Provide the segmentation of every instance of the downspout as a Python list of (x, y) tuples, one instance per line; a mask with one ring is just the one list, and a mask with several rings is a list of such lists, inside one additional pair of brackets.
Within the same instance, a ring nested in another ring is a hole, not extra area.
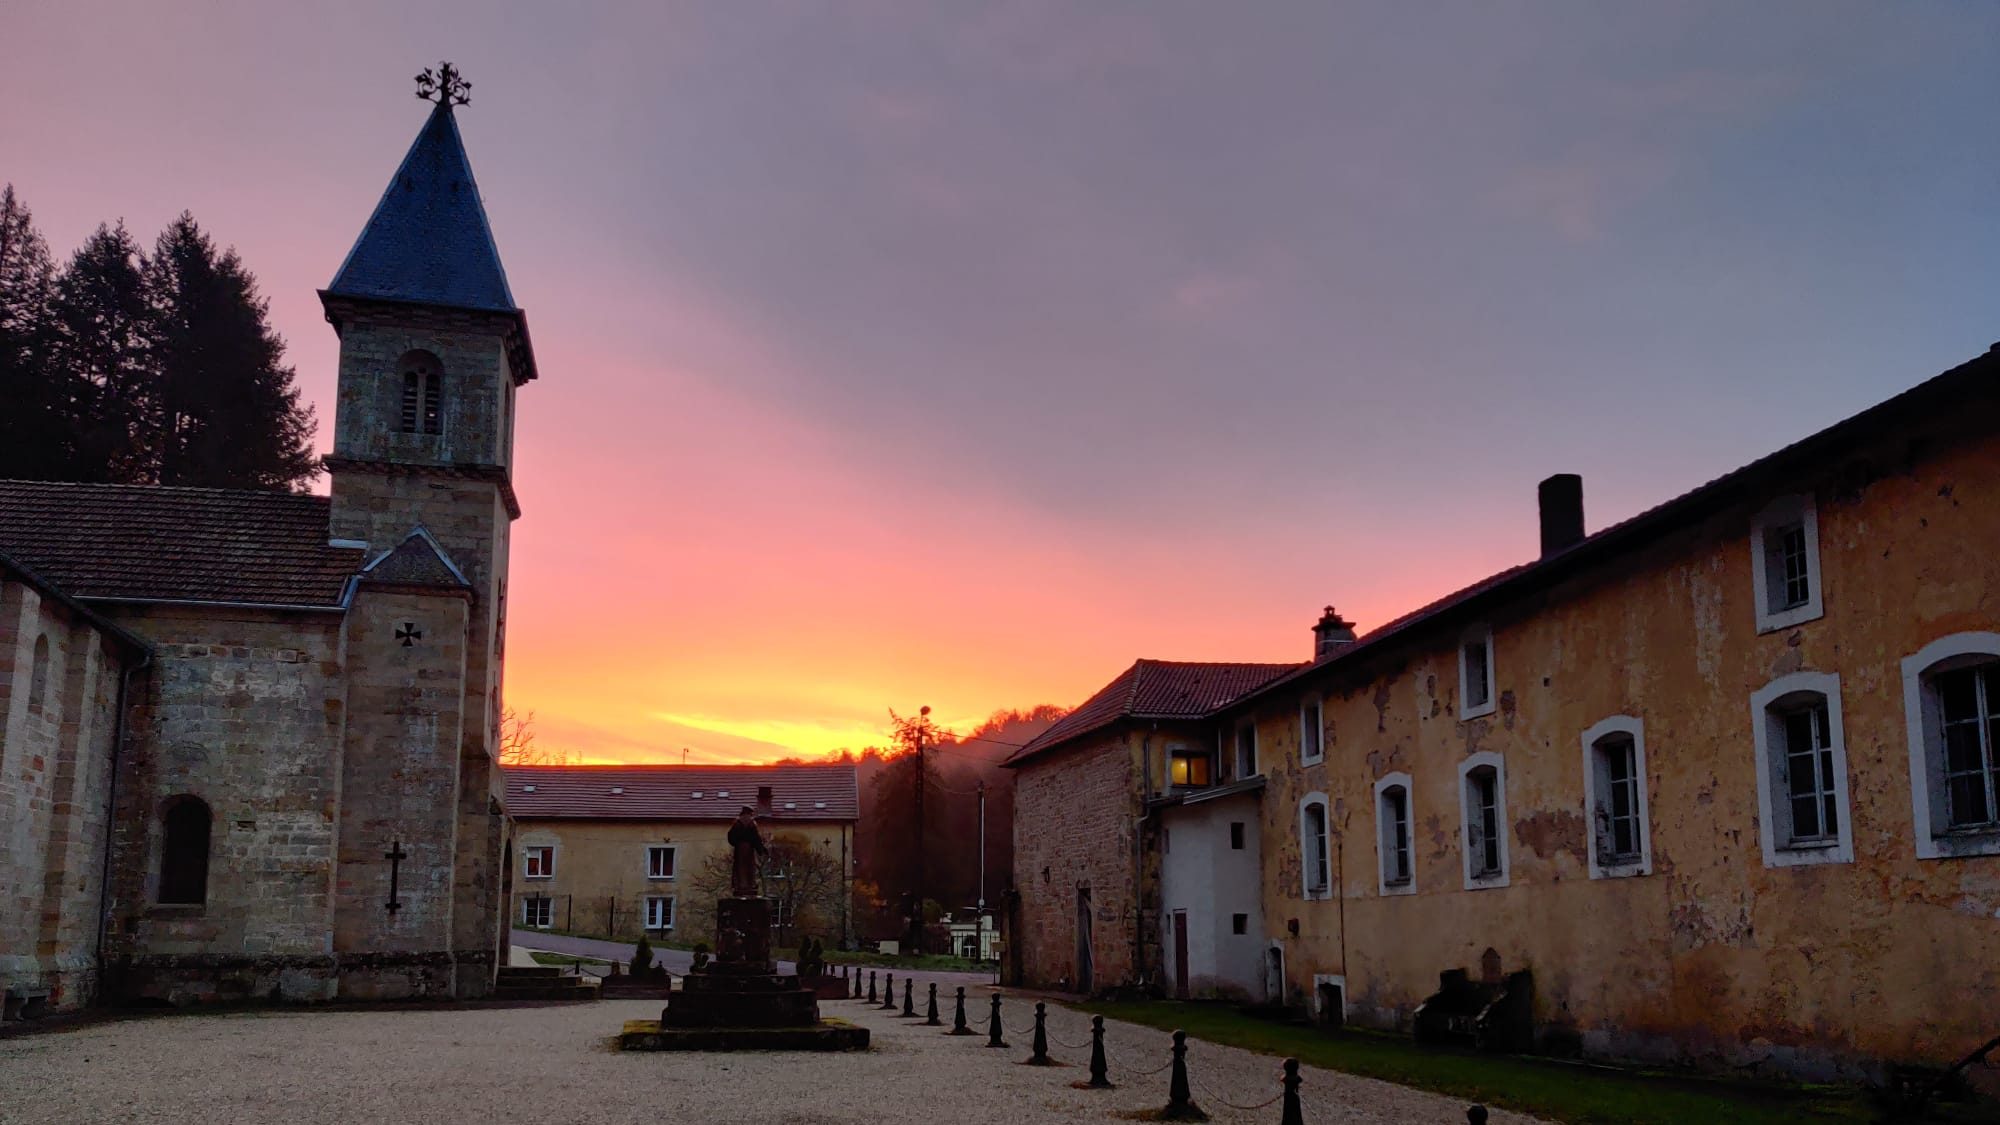
[(1144, 830), (1151, 813), (1148, 805), (1151, 795), (1151, 733), (1158, 728), (1154, 722), (1142, 736), (1141, 746), (1142, 766), (1142, 788), (1139, 813), (1134, 825), (1135, 868), (1134, 872), (1135, 942), (1134, 959), (1135, 983), (1143, 982), (1145, 974), (1144, 941), (1144, 909), (1145, 863)]
[(106, 960), (106, 939), (114, 901), (111, 882), (112, 859), (117, 819), (118, 786), (123, 747), (130, 731), (126, 713), (131, 700), (131, 677), (152, 665), (152, 650), (144, 648), (139, 662), (124, 669), (120, 677), (114, 720), (114, 730), (106, 808), (105, 836), (100, 873), (100, 906), (94, 954), (98, 967), (98, 992), (101, 999), (109, 976)]

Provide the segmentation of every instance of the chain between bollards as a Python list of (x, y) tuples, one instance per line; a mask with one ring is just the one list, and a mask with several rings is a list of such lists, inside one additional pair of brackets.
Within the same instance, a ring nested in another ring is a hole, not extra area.
[(945, 1034), (956, 1036), (970, 1036), (976, 1034), (969, 1027), (966, 1014), (965, 1001), (965, 989), (962, 985), (956, 988), (956, 1003), (953, 1029)]
[(1008, 1046), (1002, 1038), (1003, 1032), (1001, 1016), (1001, 1007), (1002, 1001), (1000, 993), (996, 992), (992, 995), (989, 1028), (989, 1041), (985, 1046), (989, 1048), (1004, 1048)]
[(927, 1017), (925, 1021), (925, 1026), (941, 1026), (942, 1022), (939, 1016), (937, 1001), (937, 982), (930, 982), (928, 988)]
[(1167, 1104), (1160, 1112), (1161, 1119), (1180, 1121), (1207, 1121), (1207, 1116), (1192, 1100), (1186, 1064), (1186, 1032), (1177, 1029), (1172, 1034), (1173, 1041), (1169, 1099)]

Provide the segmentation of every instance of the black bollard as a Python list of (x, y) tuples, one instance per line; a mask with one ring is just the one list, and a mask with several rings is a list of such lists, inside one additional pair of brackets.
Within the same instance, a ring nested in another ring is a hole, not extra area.
[(914, 1018), (916, 1014), (913, 1004), (913, 982), (906, 976), (902, 1010), (899, 1018)]
[(997, 991), (992, 995), (989, 1029), (989, 1041), (985, 1046), (992, 1048), (1004, 1048), (1008, 1046), (1003, 1040), (1002, 1036), (1003, 1032), (1001, 1016), (1001, 995)]
[(896, 1007), (895, 998), (894, 977), (893, 972), (889, 972), (884, 975), (886, 980), (885, 997), (881, 1006), (885, 1010), (893, 1011)]
[(1281, 1125), (1304, 1125), (1299, 1092), (1302, 1080), (1299, 1074), (1299, 1061), (1295, 1058), (1286, 1058), (1283, 1063), (1283, 1099)]
[(877, 1002), (876, 980), (877, 976), (875, 971), (871, 969), (868, 976), (869, 983), (868, 992), (866, 999), (867, 1003), (873, 1004)]
[(942, 1022), (940, 1018), (937, 1003), (937, 986), (936, 982), (931, 982), (928, 987), (927, 1017), (925, 1021), (925, 1026), (941, 1026)]
[(954, 1023), (953, 1029), (945, 1034), (956, 1036), (970, 1036), (976, 1034), (969, 1028), (966, 1014), (965, 1001), (965, 989), (962, 985), (956, 989), (956, 1001)]
[(1208, 1116), (1193, 1103), (1186, 1066), (1186, 1032), (1177, 1030), (1172, 1033), (1173, 1045), (1169, 1100), (1161, 1112), (1161, 1119), (1180, 1121), (1206, 1121)]
[(1468, 1108), (1466, 1112), (1469, 1125), (1486, 1125), (1489, 1116), (1488, 1111), (1483, 1105), (1475, 1104)]
[(1115, 1087), (1108, 1079), (1108, 1066), (1104, 1044), (1104, 1021), (1102, 1016), (1092, 1016), (1092, 1046), (1090, 1064), (1090, 1077), (1085, 1088), (1100, 1089), (1110, 1089)]
[(1045, 1023), (1046, 1017), (1046, 1004), (1038, 1001), (1035, 1006), (1034, 1028), (1032, 1038), (1032, 1054), (1025, 1062), (1029, 1065), (1048, 1066), (1057, 1064), (1049, 1057)]

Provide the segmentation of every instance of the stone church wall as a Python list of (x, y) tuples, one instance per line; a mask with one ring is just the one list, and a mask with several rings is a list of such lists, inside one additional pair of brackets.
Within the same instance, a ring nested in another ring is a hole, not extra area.
[[(134, 742), (120, 769), (110, 941), (124, 995), (183, 1001), (277, 995), (290, 999), (317, 999), (331, 995), (331, 935), (336, 819), (340, 796), (339, 762), (345, 711), (341, 618), (333, 614), (282, 614), (240, 609), (153, 606), (132, 609), (121, 619), (155, 646), (155, 666), (134, 723)], [(194, 906), (158, 903), (163, 814), (169, 798), (198, 796), (212, 814), (206, 902)]]
[[(117, 686), (124, 667), (101, 631), (21, 581), (0, 580), (0, 988), (8, 1014), (89, 1003), (96, 989), (96, 951), (104, 834), (107, 825), (109, 769), (116, 729)], [(36, 676), (37, 640), (45, 642), (41, 676)]]

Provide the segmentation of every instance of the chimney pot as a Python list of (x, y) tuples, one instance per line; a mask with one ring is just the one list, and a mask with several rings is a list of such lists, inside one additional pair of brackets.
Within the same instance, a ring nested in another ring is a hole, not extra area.
[(1343, 619), (1333, 606), (1327, 605), (1322, 616), (1313, 627), (1315, 638), (1314, 660), (1323, 659), (1338, 650), (1354, 643), (1357, 639), (1352, 623)]
[(1541, 555), (1545, 558), (1569, 548), (1585, 538), (1581, 476), (1576, 474), (1555, 474), (1542, 481), (1538, 488), (1540, 523)]

